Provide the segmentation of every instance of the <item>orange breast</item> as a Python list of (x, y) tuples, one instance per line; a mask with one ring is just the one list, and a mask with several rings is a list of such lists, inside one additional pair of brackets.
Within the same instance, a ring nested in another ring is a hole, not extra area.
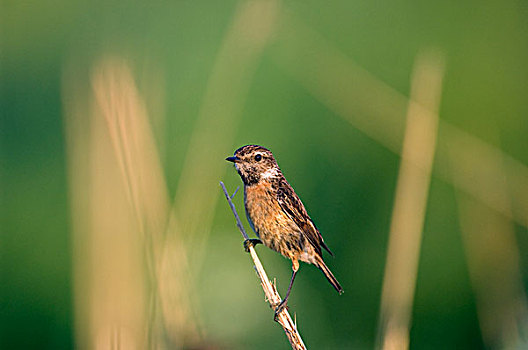
[(305, 244), (305, 240), (296, 224), (283, 212), (273, 192), (271, 184), (264, 182), (251, 186), (245, 187), (245, 206), (248, 216), (252, 223), (263, 244), (287, 257), (291, 259), (298, 256), (303, 250)]

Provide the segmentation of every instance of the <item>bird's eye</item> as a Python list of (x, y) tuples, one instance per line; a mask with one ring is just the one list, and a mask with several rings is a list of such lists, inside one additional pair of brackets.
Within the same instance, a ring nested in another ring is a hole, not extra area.
[(262, 157), (262, 155), (260, 154), (258, 154), (254, 157), (255, 161), (259, 162), (257, 161), (261, 161)]

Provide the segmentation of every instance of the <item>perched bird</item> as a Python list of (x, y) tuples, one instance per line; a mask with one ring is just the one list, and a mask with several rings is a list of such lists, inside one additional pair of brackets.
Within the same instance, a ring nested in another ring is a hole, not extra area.
[(244, 242), (245, 249), (249, 252), (249, 246), (261, 243), (292, 261), (292, 277), (285, 297), (275, 309), (275, 318), (286, 305), (296, 275), (299, 268), (299, 261), (313, 264), (321, 270), (335, 289), (341, 294), (343, 290), (336, 278), (325, 264), (322, 257), (322, 247), (333, 256), (315, 225), (309, 216), (303, 204), (282, 173), (271, 151), (261, 146), (255, 145), (246, 145), (236, 150), (233, 156), (225, 159), (233, 163), (244, 184), (244, 200), (247, 218), (251, 226), (259, 239), (249, 239)]

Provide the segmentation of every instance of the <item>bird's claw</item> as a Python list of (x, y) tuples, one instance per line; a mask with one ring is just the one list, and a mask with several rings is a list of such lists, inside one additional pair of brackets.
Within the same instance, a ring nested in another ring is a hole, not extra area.
[(243, 241), (244, 250), (249, 253), (249, 250), (251, 246), (255, 246), (256, 244), (260, 244), (262, 243), (260, 239), (247, 239)]
[(281, 313), (284, 308), (288, 309), (287, 303), (287, 299), (283, 299), (275, 308), (274, 317), (274, 321), (278, 322), (278, 317), (280, 313)]

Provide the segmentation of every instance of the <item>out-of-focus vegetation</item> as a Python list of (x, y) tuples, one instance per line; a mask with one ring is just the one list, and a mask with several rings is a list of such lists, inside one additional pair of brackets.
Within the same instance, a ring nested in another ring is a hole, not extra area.
[[(524, 348), (528, 346), (528, 139), (528, 13), (522, 1), (433, 2), (309, 1), (56, 1), (48, 2), (3, 1), (0, 14), (0, 104), (1, 122), (0, 348), (220, 348), (253, 349), (288, 348), (288, 344), (266, 304), (226, 202), (221, 198), (220, 179), (233, 191), (242, 182), (225, 158), (241, 145), (255, 143), (270, 148), (336, 256), (325, 260), (346, 291), (339, 297), (316, 268), (302, 264), (289, 304), (307, 346), (314, 349), (367, 348), (397, 344), (414, 348)], [(283, 296), (291, 273), (289, 262), (260, 245), (257, 250), (269, 275), (274, 277)], [(243, 207), (241, 191), (234, 199), (240, 213)]]

